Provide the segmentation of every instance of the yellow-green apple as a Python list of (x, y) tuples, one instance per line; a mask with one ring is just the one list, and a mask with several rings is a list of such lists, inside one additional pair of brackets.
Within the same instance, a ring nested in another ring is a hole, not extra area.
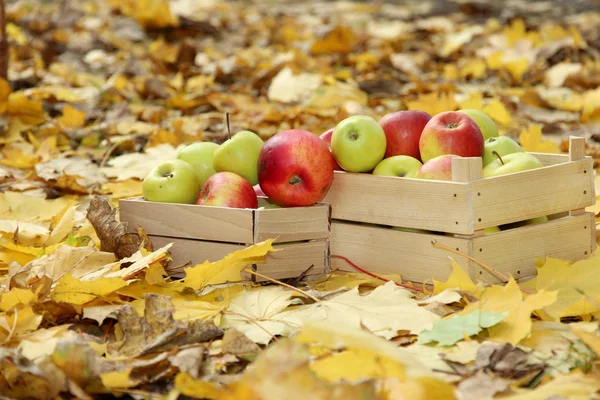
[(378, 163), (372, 173), (374, 175), (379, 175), (414, 178), (417, 172), (423, 164), (418, 160), (410, 156), (404, 155), (397, 155), (384, 159)]
[(421, 161), (419, 142), (423, 129), (427, 123), (431, 119), (431, 115), (426, 112), (418, 110), (405, 110), (391, 113), (384, 116), (379, 122), (385, 133), (387, 143), (384, 157), (387, 158), (398, 155), (407, 155)]
[(256, 134), (250, 131), (240, 131), (224, 142), (220, 146), (215, 152), (213, 156), (213, 164), (216, 171), (221, 172), (225, 171), (237, 173), (246, 179), (252, 185), (258, 184), (258, 159), (261, 149), (264, 144), (263, 140)]
[(539, 159), (530, 153), (522, 152), (517, 153), (513, 153), (503, 156), (497, 155), (497, 159), (491, 162), (485, 167), (483, 169), (483, 178), (487, 178), (518, 172), (544, 167)]
[(325, 142), (316, 135), (308, 131), (297, 129), (280, 131), (266, 141), (260, 153), (258, 177), (260, 187), (267, 196), (275, 203), (284, 207), (305, 206), (313, 205), (323, 199), (332, 184), (334, 175), (333, 162), (333, 156)]
[[(331, 128), (319, 136), (319, 137), (327, 143), (330, 150), (331, 152), (331, 137), (335, 128)], [(333, 158), (334, 164), (334, 170), (338, 170), (342, 171), (343, 170), (335, 160), (335, 158)]]
[(475, 122), (470, 117), (463, 113), (454, 111), (447, 111), (436, 115), (430, 119), (424, 128), (420, 138), (419, 147), (420, 148), (421, 160), (424, 163), (436, 157), (447, 154), (453, 154), (464, 157), (482, 157), (484, 150), (484, 140), (481, 131)]
[(148, 201), (158, 202), (193, 204), (196, 200), (201, 187), (195, 172), (191, 165), (181, 160), (173, 159), (164, 161), (152, 168), (142, 182), (142, 191), (144, 199)]
[(196, 204), (208, 206), (216, 206), (234, 208), (250, 208), (254, 209), (258, 207), (258, 199), (253, 187), (247, 180), (240, 175), (232, 172), (224, 171), (212, 175), (204, 184), (197, 199)]
[(499, 137), (493, 137), (486, 140), (484, 144), (484, 154), (482, 159), (482, 163), (483, 167), (487, 166), (491, 162), (496, 160), (499, 158), (493, 153), (495, 152), (502, 157), (512, 153), (523, 152), (523, 150), (519, 144), (511, 138), (507, 136), (501, 136)]
[(519, 227), (523, 227), (529, 225), (533, 225), (541, 223), (548, 222), (549, 220), (547, 216), (540, 216), (542, 217), (538, 217), (522, 221), (520, 221), (503, 225), (502, 224), (502, 229), (504, 230), (511, 229)]
[(473, 119), (480, 129), (485, 140), (490, 138), (499, 136), (498, 131), (497, 125), (495, 123), (488, 115), (481, 111), (476, 109), (462, 109), (457, 111), (464, 113)]
[(400, 227), (392, 227), (392, 230), (396, 230), (400, 231), (416, 233), (431, 233), (433, 232), (421, 229), (414, 228)]
[(383, 129), (376, 120), (369, 116), (363, 115), (355, 115), (342, 120), (335, 128), (332, 134), (331, 143), (332, 152), (336, 161), (345, 170), (351, 172), (368, 172), (374, 169), (375, 167), (384, 157), (386, 149), (386, 137)]
[(415, 178), (422, 179), (452, 181), (452, 159), (458, 156), (451, 154), (447, 155), (442, 155), (434, 158), (424, 163), (416, 173)]
[(219, 147), (218, 144), (211, 142), (197, 142), (186, 146), (179, 151), (177, 155), (177, 159), (183, 160), (191, 165), (197, 176), (201, 187), (205, 183), (208, 178), (217, 172), (213, 165), (213, 156), (215, 152)]
[(497, 226), (493, 226), (484, 229), (484, 235), (500, 232), (502, 230)]

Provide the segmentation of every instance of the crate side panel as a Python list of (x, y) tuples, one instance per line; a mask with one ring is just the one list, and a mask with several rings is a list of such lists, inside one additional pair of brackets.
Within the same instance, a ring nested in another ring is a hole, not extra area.
[(324, 239), (329, 237), (329, 227), (330, 205), (326, 204), (319, 204), (309, 207), (297, 207), (256, 210), (255, 229), (255, 242), (261, 241), (273, 238), (277, 238), (276, 243), (281, 242), (286, 242), (319, 239)]
[(537, 152), (528, 152), (537, 157), (541, 161), (544, 166), (550, 166), (569, 162), (569, 155), (567, 154), (542, 153)]
[(471, 183), (471, 190), (475, 229), (481, 229), (485, 228), (575, 209), (584, 208), (595, 203), (592, 160), (586, 159), (522, 172), (475, 181)]
[(465, 239), (454, 238), (449, 236), (399, 231), (389, 228), (365, 226), (354, 224), (332, 221), (331, 246), (331, 268), (357, 272), (342, 259), (334, 257), (334, 255), (344, 256), (359, 266), (375, 273), (399, 273), (403, 279), (419, 282), (431, 281), (432, 279), (443, 280), (447, 279), (452, 270), (451, 255), (464, 268), (468, 271), (469, 266), (467, 261), (462, 257), (454, 256), (446, 250), (433, 247), (432, 240), (463, 252), (468, 253), (469, 240)]
[(400, 178), (367, 174), (349, 173), (336, 171), (333, 183), (323, 202), (332, 204), (332, 218), (342, 220), (412, 228), (417, 228), (435, 231), (469, 234), (473, 232), (473, 220), (468, 205), (468, 184), (462, 183)]
[(213, 240), (223, 242), (253, 244), (253, 210), (202, 206), (182, 204), (176, 204), (149, 202), (141, 200), (122, 200), (119, 202), (120, 208), (120, 220), (128, 223), (128, 231), (135, 232), (138, 225), (142, 226), (148, 235), (153, 235), (205, 240)]
[[(282, 279), (299, 277), (303, 273), (313, 266), (305, 275), (313, 275), (327, 273), (329, 264), (328, 256), (329, 244), (328, 240), (317, 240), (314, 241), (298, 243), (284, 243), (273, 245), (278, 251), (268, 253), (265, 259), (265, 263), (260, 264), (256, 264), (256, 271), (260, 273), (275, 279)], [(258, 282), (265, 280), (257, 276), (254, 279)]]
[[(501, 272), (510, 274), (516, 279), (532, 276), (536, 274), (536, 258), (544, 258), (548, 256), (574, 261), (586, 258), (595, 248), (595, 236), (591, 233), (594, 229), (594, 218), (592, 213), (585, 213), (577, 216), (568, 216), (540, 224), (520, 227), (473, 239), (473, 254), (476, 259)], [(487, 272), (476, 267), (473, 278), (492, 283), (499, 283), (498, 279)]]

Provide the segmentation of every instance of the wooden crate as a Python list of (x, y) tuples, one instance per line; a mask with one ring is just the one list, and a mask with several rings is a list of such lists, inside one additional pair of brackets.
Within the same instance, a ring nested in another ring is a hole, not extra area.
[[(420, 282), (433, 279), (446, 279), (451, 271), (450, 255), (468, 271), (471, 277), (497, 283), (497, 278), (464, 257), (433, 246), (432, 241), (457, 249), (489, 265), (499, 271), (512, 274), (516, 279), (534, 275), (536, 257), (554, 256), (574, 261), (585, 257), (596, 249), (594, 216), (584, 211), (585, 207), (595, 205), (595, 194), (592, 158), (584, 156), (584, 139), (572, 137), (569, 155), (533, 153), (545, 166), (541, 168), (482, 180), (481, 157), (453, 159), (453, 182), (448, 182), (337, 172), (331, 189), (323, 202), (332, 204), (331, 254), (345, 256), (358, 265), (375, 272), (401, 273), (403, 278)], [(483, 233), (484, 228), (514, 223), (542, 216), (552, 216), (551, 220), (545, 223), (518, 227), (487, 235)], [(434, 232), (438, 234), (417, 233), (392, 230), (391, 226), (422, 229)], [(348, 265), (341, 259), (333, 257), (331, 261), (332, 268), (348, 269)]]
[(276, 239), (273, 246), (281, 251), (269, 253), (266, 257), (265, 263), (253, 265), (256, 271), (276, 279), (297, 277), (310, 268), (308, 275), (321, 274), (329, 271), (329, 243), (331, 207), (327, 204), (319, 204), (309, 207), (279, 208), (260, 208), (271, 203), (265, 198), (259, 198), (259, 209), (245, 209), (151, 202), (145, 201), (140, 197), (119, 201), (120, 220), (127, 223), (129, 231), (135, 232), (140, 225), (149, 236), (155, 246), (162, 246), (171, 242), (175, 244), (170, 249), (173, 265), (181, 265), (186, 263), (199, 264), (207, 260), (216, 261), (234, 251), (268, 239)]

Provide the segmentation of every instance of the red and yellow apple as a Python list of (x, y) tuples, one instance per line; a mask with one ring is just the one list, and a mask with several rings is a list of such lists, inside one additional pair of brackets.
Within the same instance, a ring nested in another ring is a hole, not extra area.
[(424, 128), (431, 118), (431, 115), (426, 112), (417, 110), (405, 110), (391, 113), (384, 116), (379, 122), (385, 133), (387, 142), (385, 156), (387, 158), (398, 155), (405, 155), (410, 156), (420, 161), (421, 159), (419, 144), (420, 138)]
[(442, 155), (429, 160), (430, 161), (425, 162), (417, 172), (414, 178), (422, 179), (435, 180), (439, 180), (452, 181), (452, 159), (458, 156), (451, 154), (447, 155)]
[(482, 132), (475, 122), (465, 113), (453, 111), (447, 111), (436, 115), (430, 119), (424, 128), (420, 138), (419, 144), (421, 159), (423, 163), (441, 155), (452, 154), (464, 157), (482, 157), (484, 153), (484, 140)]
[(240, 175), (232, 172), (223, 171), (215, 174), (208, 178), (201, 190), (196, 203), (198, 205), (227, 207), (232, 208), (250, 208), (254, 209), (258, 207), (258, 198), (252, 185), (244, 178)]
[(260, 153), (258, 163), (258, 178), (260, 187), (267, 196), (274, 202), (284, 207), (303, 206), (310, 206), (322, 200), (328, 191), (333, 181), (334, 173), (333, 164), (333, 156), (329, 149), (327, 144), (316, 135), (308, 131), (297, 129), (293, 129), (280, 132), (268, 139), (265, 143)]

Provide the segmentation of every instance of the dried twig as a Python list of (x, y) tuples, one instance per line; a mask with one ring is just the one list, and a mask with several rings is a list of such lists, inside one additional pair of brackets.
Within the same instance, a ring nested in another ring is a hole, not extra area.
[(6, 23), (5, 4), (5, 0), (0, 0), (0, 77), (8, 81), (8, 65), (9, 57), (8, 46), (8, 42), (6, 34)]

